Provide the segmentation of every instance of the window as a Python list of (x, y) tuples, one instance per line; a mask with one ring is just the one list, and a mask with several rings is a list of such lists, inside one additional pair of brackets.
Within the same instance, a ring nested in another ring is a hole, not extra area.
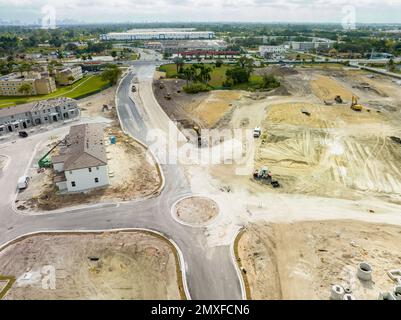
[(75, 187), (76, 185), (75, 181), (72, 181), (71, 183), (72, 187)]
[(99, 170), (99, 167), (96, 167), (96, 170)]
[(94, 179), (95, 183), (98, 183), (100, 181), (98, 180), (100, 179), (96, 178)]
[(46, 117), (44, 117), (44, 120), (47, 121), (49, 119)]
[(92, 172), (92, 168), (88, 168), (89, 172)]
[(69, 171), (69, 174), (72, 175), (72, 171)]

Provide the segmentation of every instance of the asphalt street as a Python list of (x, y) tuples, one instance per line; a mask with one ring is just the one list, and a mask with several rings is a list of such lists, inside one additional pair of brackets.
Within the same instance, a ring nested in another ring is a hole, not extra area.
[[(188, 288), (192, 299), (242, 299), (240, 283), (228, 246), (209, 247), (203, 228), (194, 228), (178, 224), (170, 214), (171, 206), (179, 199), (192, 193), (181, 166), (175, 165), (161, 165), (166, 183), (160, 195), (150, 199), (114, 204), (106, 204), (68, 209), (54, 213), (27, 215), (15, 211), (12, 206), (15, 196), (18, 177), (24, 174), (31, 161), (37, 144), (49, 138), (55, 132), (43, 132), (18, 141), (0, 144), (0, 155), (9, 156), (8, 164), (0, 173), (1, 190), (0, 195), (0, 245), (25, 234), (39, 231), (78, 230), (108, 230), (124, 228), (144, 228), (158, 231), (175, 241), (183, 254)], [(121, 122), (126, 132), (143, 141), (149, 129), (159, 128), (164, 131), (168, 126), (169, 119), (158, 104), (153, 95), (152, 86), (153, 71), (158, 61), (150, 60), (132, 63), (132, 69), (122, 81), (117, 94), (117, 106)], [(133, 77), (138, 78), (138, 98), (133, 100), (129, 96)], [(59, 128), (60, 133), (66, 128)]]

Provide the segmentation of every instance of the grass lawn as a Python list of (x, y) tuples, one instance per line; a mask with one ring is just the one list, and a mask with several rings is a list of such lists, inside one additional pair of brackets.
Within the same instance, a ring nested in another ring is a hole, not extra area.
[(6, 96), (0, 96), (0, 108), (35, 101), (49, 99), (59, 97), (67, 97), (77, 99), (96, 93), (104, 89), (110, 85), (107, 81), (103, 81), (99, 75), (94, 75), (92, 76), (87, 76), (83, 78), (71, 85), (63, 87), (58, 88), (55, 92), (45, 95), (27, 96), (16, 96), (12, 97)]
[[(213, 64), (203, 64), (211, 68), (212, 68), (211, 79), (208, 84), (215, 89), (221, 89), (223, 86), (223, 84), (226, 80), (226, 71), (230, 68), (232, 68), (232, 65), (223, 64), (221, 67), (217, 67)], [(261, 83), (263, 77), (255, 75), (252, 75), (250, 78), (248, 83), (233, 86), (232, 89), (240, 89), (247, 90)], [(160, 66), (159, 70), (165, 72), (167, 78), (173, 78), (177, 76), (177, 70), (175, 64), (168, 64)], [(188, 65), (185, 63), (184, 68)]]

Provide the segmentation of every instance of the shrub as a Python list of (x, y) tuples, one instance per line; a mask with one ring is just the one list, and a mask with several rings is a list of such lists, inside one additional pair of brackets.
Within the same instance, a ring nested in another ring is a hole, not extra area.
[(280, 82), (272, 75), (271, 74), (269, 75), (264, 75), (263, 78), (263, 82), (262, 87), (265, 89), (272, 89), (276, 88), (280, 86)]
[(183, 87), (184, 92), (192, 94), (209, 91), (209, 90), (208, 86), (202, 83), (193, 83), (188, 85), (187, 85)]

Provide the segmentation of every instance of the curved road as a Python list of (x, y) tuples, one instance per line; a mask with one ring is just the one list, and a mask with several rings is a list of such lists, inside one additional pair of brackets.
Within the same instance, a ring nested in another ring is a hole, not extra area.
[[(8, 165), (0, 173), (1, 190), (0, 195), (0, 245), (25, 234), (40, 231), (77, 230), (97, 230), (125, 228), (143, 228), (159, 231), (176, 242), (184, 255), (187, 282), (191, 299), (242, 299), (239, 279), (230, 254), (230, 246), (209, 247), (203, 228), (193, 228), (179, 224), (171, 217), (170, 210), (173, 203), (182, 197), (191, 194), (190, 188), (180, 167), (176, 165), (162, 165), (166, 185), (158, 197), (140, 201), (116, 204), (100, 204), (96, 206), (72, 209), (59, 212), (40, 215), (23, 215), (14, 211), (12, 205), (16, 193), (15, 184), (19, 176), (23, 175), (31, 160), (36, 144), (50, 136), (52, 132), (45, 132), (11, 143), (0, 144), (0, 154), (11, 157)], [(117, 94), (117, 105), (121, 123), (126, 132), (143, 141), (149, 129), (156, 128), (166, 130), (170, 120), (155, 100), (152, 89), (152, 79), (156, 61), (139, 61), (133, 64), (134, 72), (130, 71), (122, 81)], [(138, 91), (136, 103), (128, 97), (133, 77), (138, 79)]]

